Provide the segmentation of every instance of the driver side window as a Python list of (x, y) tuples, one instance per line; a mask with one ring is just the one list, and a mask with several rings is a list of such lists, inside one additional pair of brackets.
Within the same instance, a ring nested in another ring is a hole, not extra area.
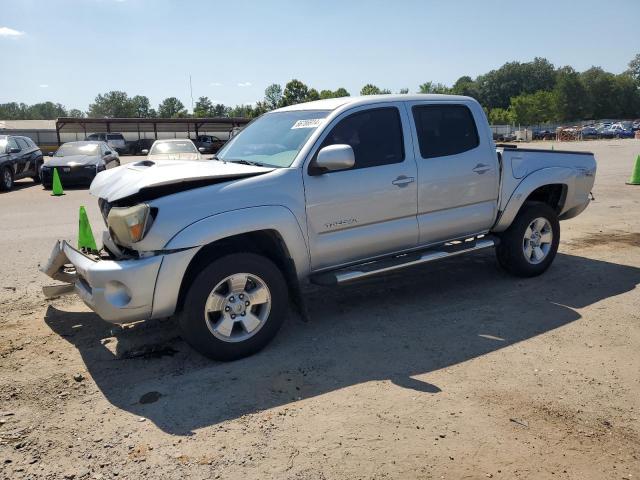
[(8, 142), (8, 148), (11, 149), (20, 149), (19, 145), (13, 137), (9, 137)]
[(402, 162), (405, 157), (402, 125), (398, 109), (394, 107), (384, 107), (375, 109), (362, 111), (348, 116), (340, 121), (330, 132), (324, 140), (320, 148), (336, 144), (346, 144), (351, 146), (354, 152), (355, 162), (353, 169), (372, 167)]

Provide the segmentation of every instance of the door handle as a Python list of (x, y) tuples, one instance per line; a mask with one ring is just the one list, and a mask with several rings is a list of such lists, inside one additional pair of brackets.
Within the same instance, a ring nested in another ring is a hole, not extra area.
[(483, 174), (492, 169), (491, 168), (490, 166), (482, 163), (478, 163), (472, 170), (474, 172), (478, 174)]
[(408, 177), (403, 175), (396, 178), (396, 179), (392, 181), (392, 184), (401, 188), (415, 181), (414, 177)]

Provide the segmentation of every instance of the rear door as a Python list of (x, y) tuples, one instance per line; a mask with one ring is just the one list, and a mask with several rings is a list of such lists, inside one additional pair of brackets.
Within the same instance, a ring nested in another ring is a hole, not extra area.
[[(10, 165), (13, 170), (14, 175), (14, 179), (21, 178), (24, 166), (24, 162), (22, 158), (24, 153), (22, 150), (15, 137), (9, 137), (8, 140), (9, 153), (10, 161)], [(10, 150), (14, 150), (13, 152)]]
[(353, 148), (355, 156), (355, 166), (351, 169), (314, 175), (308, 170), (309, 160), (305, 166), (304, 175), (308, 229), (312, 269), (317, 270), (332, 267), (414, 247), (417, 241), (418, 231), (416, 216), (417, 203), (416, 188), (416, 167), (408, 127), (410, 122), (401, 103), (390, 102), (349, 110), (337, 118), (327, 127), (311, 157), (315, 156), (321, 147), (336, 144), (348, 144)]
[(499, 186), (499, 172), (495, 150), (489, 133), (479, 130), (477, 125), (485, 125), (486, 121), (481, 108), (476, 103), (434, 102), (409, 102), (409, 107), (413, 130), (416, 140), (414, 147), (418, 173), (418, 204), (419, 244), (425, 245), (489, 230), (496, 217)]
[(21, 148), (19, 164), (20, 166), (20, 176), (24, 176), (31, 175), (35, 174), (35, 154), (34, 150), (25, 139), (20, 137), (16, 137), (16, 141), (19, 147)]

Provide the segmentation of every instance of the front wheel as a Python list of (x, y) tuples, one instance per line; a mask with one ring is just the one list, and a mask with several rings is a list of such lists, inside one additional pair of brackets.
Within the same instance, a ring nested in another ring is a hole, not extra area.
[(549, 205), (538, 202), (531, 202), (525, 204), (508, 229), (500, 235), (500, 242), (496, 249), (498, 263), (508, 272), (519, 277), (533, 277), (541, 274), (549, 268), (556, 255), (560, 238), (560, 227), (556, 212)]
[(212, 359), (226, 361), (238, 359), (255, 353), (265, 347), (276, 334), (283, 322), (288, 308), (288, 289), (282, 273), (272, 261), (262, 256), (251, 253), (238, 253), (228, 255), (213, 261), (196, 276), (186, 295), (183, 310), (179, 315), (178, 320), (184, 338), (191, 346), (204, 355)]
[(12, 189), (14, 181), (13, 172), (10, 167), (5, 167), (0, 173), (0, 190), (8, 191)]

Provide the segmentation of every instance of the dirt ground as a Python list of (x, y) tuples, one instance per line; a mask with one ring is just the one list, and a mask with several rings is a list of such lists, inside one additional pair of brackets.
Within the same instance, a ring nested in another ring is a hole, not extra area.
[[(95, 200), (81, 188), (56, 199), (28, 180), (18, 182), (15, 191), (0, 195), (0, 473), (2, 478), (335, 479), (621, 479), (640, 478), (640, 293), (640, 187), (624, 185), (640, 147), (640, 141), (624, 140), (563, 144), (561, 148), (594, 151), (599, 161), (594, 203), (578, 218), (562, 223), (561, 249), (552, 268), (544, 276), (526, 280), (513, 278), (497, 269), (492, 251), (463, 257), (338, 289), (318, 289), (308, 296), (311, 321), (305, 324), (293, 312), (273, 343), (256, 356), (232, 363), (214, 363), (198, 355), (181, 340), (171, 321), (152, 322), (117, 330), (94, 315), (74, 296), (46, 302), (38, 289), (49, 281), (37, 271), (57, 238), (76, 239), (78, 206), (86, 204), (95, 230), (102, 226)], [(534, 146), (551, 148), (547, 141)]]

